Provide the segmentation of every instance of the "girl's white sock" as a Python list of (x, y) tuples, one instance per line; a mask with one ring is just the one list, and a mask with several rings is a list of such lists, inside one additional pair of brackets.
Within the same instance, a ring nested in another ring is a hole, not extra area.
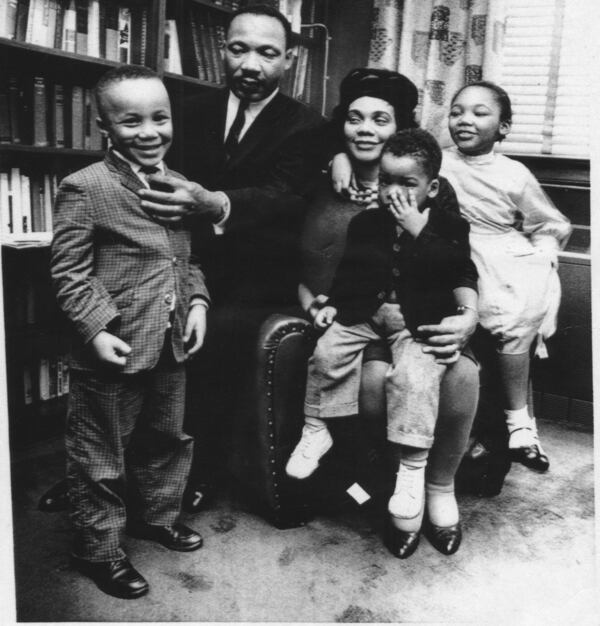
[(427, 510), (430, 522), (434, 525), (445, 528), (455, 525), (459, 522), (459, 512), (457, 502), (455, 497), (454, 482), (449, 485), (440, 485), (428, 482), (426, 485), (426, 496)]
[(505, 413), (506, 421), (509, 433), (509, 449), (515, 449), (529, 447), (535, 443), (535, 433), (534, 431), (535, 425), (532, 419), (529, 415), (527, 405), (523, 407), (515, 410), (505, 409)]
[(305, 423), (308, 427), (309, 430), (313, 432), (317, 432), (323, 429), (327, 429), (327, 425), (325, 420), (318, 418), (309, 416), (305, 416)]

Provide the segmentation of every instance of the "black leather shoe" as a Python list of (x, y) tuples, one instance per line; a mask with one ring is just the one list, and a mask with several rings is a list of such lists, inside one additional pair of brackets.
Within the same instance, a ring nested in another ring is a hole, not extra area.
[(216, 489), (214, 485), (204, 482), (200, 482), (192, 485), (188, 485), (183, 496), (182, 506), (185, 511), (189, 513), (197, 513), (207, 508), (207, 507), (214, 498), (216, 494)]
[(69, 503), (67, 482), (65, 478), (51, 487), (40, 499), (38, 505), (39, 510), (47, 512), (54, 512), (67, 510)]
[(549, 468), (549, 460), (547, 455), (539, 449), (538, 445), (534, 444), (532, 446), (510, 450), (511, 460), (520, 463), (525, 466), (541, 473), (546, 472)]
[(171, 550), (187, 552), (196, 550), (202, 547), (203, 543), (202, 537), (196, 532), (182, 524), (176, 523), (172, 526), (163, 526), (148, 524), (144, 522), (138, 521), (127, 525), (127, 533), (133, 537), (155, 541), (161, 544)]
[(454, 554), (460, 546), (462, 538), (462, 532), (460, 522), (455, 525), (447, 527), (440, 527), (428, 522), (425, 526), (425, 535), (434, 548), (443, 554), (448, 555)]
[(138, 571), (133, 567), (127, 558), (106, 562), (92, 562), (72, 556), (72, 565), (76, 569), (93, 580), (102, 591), (113, 596), (125, 599), (135, 599), (147, 593), (149, 589), (148, 583)]
[(420, 531), (410, 532), (397, 529), (388, 518), (385, 531), (384, 543), (394, 556), (401, 559), (405, 559), (409, 557), (414, 553), (418, 546), (420, 538)]

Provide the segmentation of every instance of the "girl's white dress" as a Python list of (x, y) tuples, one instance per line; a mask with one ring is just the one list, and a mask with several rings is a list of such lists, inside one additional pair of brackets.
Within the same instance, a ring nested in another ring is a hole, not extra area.
[(499, 351), (513, 355), (526, 352), (537, 335), (548, 337), (555, 331), (556, 317), (560, 300), (560, 285), (556, 268), (558, 251), (565, 242), (571, 230), (570, 223), (551, 202), (529, 170), (519, 162), (497, 153), (474, 156), (464, 155), (454, 147), (444, 151), (441, 175), (447, 178), (455, 189), (462, 215), (470, 222), (470, 241), (473, 259), (479, 272), (479, 308), (480, 324), (500, 340)]

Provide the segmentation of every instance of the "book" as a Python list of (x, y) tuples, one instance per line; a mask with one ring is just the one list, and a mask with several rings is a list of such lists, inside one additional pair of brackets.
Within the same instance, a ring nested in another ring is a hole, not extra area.
[(60, 84), (54, 84), (51, 89), (53, 104), (52, 110), (53, 112), (51, 123), (51, 129), (52, 145), (56, 147), (65, 147), (65, 114), (64, 99), (65, 97), (64, 86)]
[(181, 54), (176, 20), (166, 20), (165, 49), (165, 71), (166, 71), (178, 74), (182, 74), (182, 69)]
[(47, 15), (46, 30), (47, 33), (46, 46), (52, 48), (54, 47), (54, 45), (56, 34), (56, 26), (58, 2), (57, 0), (48, 0), (44, 10), (47, 11)]
[(99, 116), (96, 100), (93, 94), (93, 91), (90, 91), (90, 103), (89, 112), (90, 118), (89, 122), (90, 126), (90, 136), (89, 149), (100, 151), (103, 147), (103, 138), (97, 123), (97, 119)]
[(71, 94), (71, 147), (75, 149), (84, 149), (84, 135), (85, 111), (84, 88), (76, 85), (72, 87)]
[(76, 41), (75, 50), (77, 54), (87, 55), (88, 45), (88, 0), (75, 0), (76, 22)]
[(9, 203), (11, 219), (10, 221), (11, 227), (10, 232), (13, 234), (22, 234), (22, 228), (21, 197), (21, 181), (19, 168), (14, 167), (10, 169), (9, 180)]
[(119, 61), (119, 32), (118, 28), (119, 18), (119, 9), (116, 2), (110, 0), (105, 3), (105, 31), (104, 35), (105, 41), (105, 58), (112, 61)]
[(206, 24), (206, 29), (208, 40), (209, 56), (208, 56), (214, 77), (212, 81), (220, 85), (222, 82), (222, 73), (221, 68), (222, 64), (218, 41), (218, 34), (216, 24), (208, 12), (205, 14)]
[(52, 176), (49, 174), (44, 174), (43, 196), (44, 206), (43, 208), (45, 232), (52, 232), (53, 228), (52, 209), (54, 196), (53, 191)]
[(87, 31), (88, 35), (87, 50), (87, 55), (95, 57), (100, 57), (100, 11), (99, 0), (89, 0), (88, 9), (88, 20)]
[(44, 27), (44, 2), (49, 0), (30, 0), (27, 15), (25, 40), (26, 42), (38, 45), (46, 45), (47, 39), (47, 31)]
[(148, 15), (146, 7), (135, 5), (130, 10), (130, 53), (131, 63), (140, 65), (144, 65), (146, 60), (147, 35), (148, 23)]
[(0, 2), (0, 37), (12, 39), (16, 38), (15, 37), (17, 10), (17, 0), (4, 0)]
[(43, 401), (51, 399), (50, 390), (50, 370), (49, 359), (46, 357), (41, 357), (38, 364), (39, 398)]
[(12, 134), (11, 127), (11, 119), (9, 101), (9, 87), (8, 76), (0, 73), (0, 143), (11, 143)]
[(12, 216), (9, 183), (9, 173), (6, 171), (0, 171), (0, 238), (5, 239), (7, 234), (8, 235), (12, 233)]
[(13, 74), (8, 76), (8, 103), (10, 120), (11, 142), (15, 144), (19, 144), (23, 141), (21, 140), (20, 123), (21, 101), (21, 93), (17, 76)]
[(33, 95), (33, 145), (42, 147), (48, 146), (47, 121), (47, 97), (46, 84), (44, 78), (39, 76), (34, 76)]
[(29, 12), (29, 8), (30, 0), (18, 0), (17, 5), (17, 10), (15, 30), (15, 39), (18, 41), (26, 41), (27, 24), (27, 20)]
[(197, 25), (200, 43), (202, 50), (201, 58), (203, 63), (203, 71), (205, 76), (205, 80), (213, 83), (217, 82), (217, 76), (213, 64), (212, 52), (209, 39), (210, 37), (208, 26), (205, 20), (205, 14), (197, 13)]
[(62, 49), (63, 32), (64, 24), (64, 17), (67, 6), (66, 5), (65, 0), (57, 0), (56, 12), (55, 33), (53, 47), (58, 50)]
[(33, 232), (45, 232), (43, 209), (43, 179), (41, 179), (39, 175), (31, 176), (30, 182), (31, 200), (31, 226)]
[[(208, 81), (207, 71), (206, 73), (200, 29), (195, 15), (191, 15), (188, 24), (188, 35), (187, 39), (188, 43), (187, 47), (188, 53), (184, 55), (184, 61), (186, 65), (186, 74), (197, 77), (201, 80)], [(188, 64), (186, 59), (193, 59), (193, 63)]]
[(77, 24), (76, 9), (75, 0), (69, 0), (64, 12), (62, 30), (62, 41), (61, 50), (69, 52), (76, 52)]
[(30, 185), (30, 181), (28, 175), (21, 174), (20, 177), (21, 203), (21, 233), (28, 233), (32, 232), (31, 223), (31, 206)]
[(33, 403), (34, 399), (33, 382), (33, 378), (31, 366), (29, 364), (25, 364), (23, 368), (23, 397), (25, 405), (29, 405)]
[(131, 63), (131, 48), (130, 44), (131, 26), (131, 12), (129, 8), (121, 6), (119, 7), (118, 22), (118, 27), (119, 33), (118, 35), (119, 51), (118, 61), (122, 63)]

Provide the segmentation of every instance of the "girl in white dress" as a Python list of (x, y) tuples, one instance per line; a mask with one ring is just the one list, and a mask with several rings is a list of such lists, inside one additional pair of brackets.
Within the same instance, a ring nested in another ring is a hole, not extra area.
[(545, 356), (543, 339), (553, 334), (560, 297), (560, 286), (557, 271), (557, 254), (571, 232), (570, 224), (547, 197), (530, 171), (522, 164), (494, 151), (495, 142), (503, 140), (510, 131), (512, 114), (510, 98), (504, 90), (495, 84), (483, 81), (463, 87), (453, 98), (449, 118), (449, 131), (456, 146), (445, 151), (441, 174), (450, 181), (456, 192), (462, 214), (471, 223), (470, 240), (473, 259), (479, 272), (479, 322), (497, 341), (499, 368), (505, 400), (505, 413), (512, 459), (539, 471), (548, 470), (549, 461), (540, 444), (534, 417), (528, 413), (527, 398), (532, 343), (538, 339), (537, 354)]

